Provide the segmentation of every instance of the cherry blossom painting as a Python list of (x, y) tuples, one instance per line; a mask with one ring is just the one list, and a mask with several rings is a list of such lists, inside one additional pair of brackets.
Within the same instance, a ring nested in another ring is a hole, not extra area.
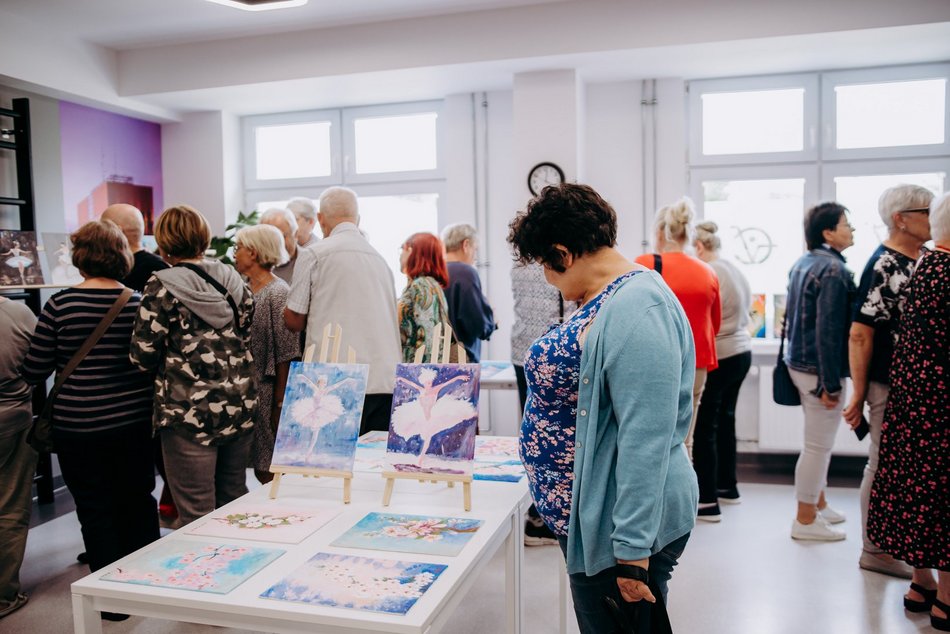
[(299, 543), (339, 514), (339, 508), (307, 508), (286, 506), (273, 499), (273, 503), (242, 504), (217, 511), (187, 529), (185, 533), (231, 539), (240, 539), (293, 544)]
[(102, 580), (220, 594), (228, 593), (283, 554), (283, 550), (258, 548), (239, 545), (179, 540), (166, 540), (132, 560), (115, 567), (101, 577)]
[(480, 369), (478, 364), (398, 364), (397, 368), (387, 452), (393, 471), (459, 475), (471, 473), (478, 419), (478, 405)]
[(405, 615), (448, 566), (436, 564), (388, 560), (323, 553), (317, 553), (309, 561), (260, 595), (260, 597), (316, 605)]
[(371, 512), (340, 537), (329, 545), (336, 547), (392, 551), (444, 556), (457, 556), (483, 523), (482, 520), (381, 513)]
[(369, 365), (293, 362), (290, 368), (272, 461), (272, 467), (291, 466), (331, 470), (352, 471), (368, 375)]

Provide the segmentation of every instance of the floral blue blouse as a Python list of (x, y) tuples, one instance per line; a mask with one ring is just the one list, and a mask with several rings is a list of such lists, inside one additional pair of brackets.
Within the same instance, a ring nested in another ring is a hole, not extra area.
[(525, 411), (520, 434), (520, 455), (526, 469), (530, 491), (540, 516), (548, 527), (557, 535), (566, 536), (569, 522), (574, 472), (575, 437), (580, 366), (583, 347), (581, 337), (596, 316), (597, 312), (618, 286), (639, 271), (631, 271), (614, 280), (599, 294), (580, 308), (562, 324), (554, 326), (531, 345), (524, 364), (528, 390)]

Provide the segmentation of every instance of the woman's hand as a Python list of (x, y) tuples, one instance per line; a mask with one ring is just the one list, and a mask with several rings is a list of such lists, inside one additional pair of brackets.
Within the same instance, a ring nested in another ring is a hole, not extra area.
[[(619, 577), (617, 580), (619, 590), (623, 599), (628, 602), (637, 602), (644, 600), (654, 604), (656, 600), (647, 584), (637, 580), (623, 577)], [(648, 570), (649, 568), (649, 558), (638, 560), (617, 560), (617, 564), (636, 566)]]
[(637, 602), (644, 600), (651, 603), (655, 603), (656, 599), (645, 583), (636, 580), (624, 578), (618, 578), (617, 581), (620, 592), (623, 599), (628, 602)]

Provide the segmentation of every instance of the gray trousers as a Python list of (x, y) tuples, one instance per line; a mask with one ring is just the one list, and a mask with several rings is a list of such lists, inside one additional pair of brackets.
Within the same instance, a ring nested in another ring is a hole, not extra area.
[(225, 444), (214, 446), (201, 445), (166, 429), (161, 431), (162, 448), (166, 473), (166, 481), (171, 490), (179, 515), (175, 528), (185, 525), (201, 517), (247, 493), (246, 473), (253, 434), (246, 434)]
[(15, 601), (20, 590), (19, 573), (23, 559), (27, 540), (32, 501), (32, 484), (38, 454), (26, 443), (27, 429), (23, 431), (9, 436), (0, 437), (0, 521), (0, 611), (8, 607)]
[(878, 466), (879, 460), (879, 451), (884, 414), (890, 386), (870, 380), (868, 387), (866, 401), (869, 407), (868, 421), (870, 429), (869, 437), (870, 441), (868, 460), (864, 469), (860, 490), (860, 506), (862, 521), (863, 550), (877, 554), (882, 552), (880, 548), (873, 544), (867, 537), (867, 519), (871, 489)]

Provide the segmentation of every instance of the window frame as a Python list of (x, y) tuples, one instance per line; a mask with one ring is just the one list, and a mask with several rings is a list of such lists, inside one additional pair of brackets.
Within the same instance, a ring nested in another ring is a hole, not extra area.
[[(910, 66), (882, 67), (842, 71), (821, 72), (821, 112), (823, 116), (821, 157), (827, 161), (877, 159), (950, 155), (950, 64), (922, 64)], [(835, 87), (842, 85), (897, 83), (926, 79), (945, 79), (944, 142), (939, 144), (843, 149), (836, 148), (837, 134), (837, 104)]]
[[(351, 185), (370, 183), (384, 183), (443, 179), (445, 175), (442, 158), (445, 154), (443, 126), (444, 125), (443, 104), (441, 100), (397, 104), (379, 105), (346, 108), (342, 110), (342, 160), (343, 164), (342, 177), (344, 183)], [(426, 113), (436, 113), (436, 168), (428, 170), (416, 170), (397, 172), (378, 172), (366, 174), (356, 173), (356, 155), (355, 122), (360, 119), (383, 118)]]
[[(818, 75), (814, 73), (791, 74), (688, 81), (688, 159), (691, 166), (704, 166), (775, 163), (789, 163), (814, 161), (818, 159), (819, 97), (819, 86)], [(702, 154), (703, 132), (703, 105), (702, 96), (706, 94), (744, 92), (755, 92), (803, 88), (803, 149), (799, 151), (712, 155)]]
[[(242, 129), (244, 176), (244, 190), (253, 190), (294, 188), (298, 190), (304, 188), (326, 186), (339, 183), (341, 179), (341, 167), (340, 163), (341, 149), (341, 115), (339, 110), (311, 110), (296, 112), (245, 116), (241, 122)], [(261, 127), (326, 122), (331, 123), (330, 134), (330, 161), (331, 173), (327, 176), (320, 176), (282, 179), (257, 179), (257, 155), (256, 130)]]

